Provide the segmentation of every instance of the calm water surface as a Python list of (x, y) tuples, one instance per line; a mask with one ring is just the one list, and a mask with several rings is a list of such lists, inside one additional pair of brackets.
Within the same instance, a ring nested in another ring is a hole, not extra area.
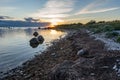
[[(59, 39), (61, 35), (62, 36), (65, 36), (67, 33), (61, 31), (51, 30), (40, 30), (33, 28), (34, 29), (30, 28), (22, 28), (6, 29), (2, 28), (1, 30), (0, 28), (0, 72), (4, 72), (11, 69), (21, 65), (24, 62), (34, 57), (34, 55), (40, 54), (40, 52), (44, 51), (50, 44), (50, 42), (56, 39)], [(43, 44), (40, 45), (36, 48), (32, 48), (29, 44), (29, 40), (34, 37), (32, 36), (33, 32), (36, 32), (34, 31), (39, 31), (37, 32), (43, 36), (45, 40)]]

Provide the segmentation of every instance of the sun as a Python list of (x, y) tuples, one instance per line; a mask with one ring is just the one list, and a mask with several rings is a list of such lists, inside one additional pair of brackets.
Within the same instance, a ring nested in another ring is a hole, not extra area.
[(51, 26), (51, 27), (55, 27), (53, 26), (58, 25), (64, 21), (60, 19), (52, 19), (50, 20)]

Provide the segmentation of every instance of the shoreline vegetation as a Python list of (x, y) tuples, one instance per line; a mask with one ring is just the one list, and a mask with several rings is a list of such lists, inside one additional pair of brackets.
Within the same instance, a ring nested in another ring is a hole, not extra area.
[(41, 54), (39, 55), (35, 55), (35, 57), (31, 60), (28, 61), (24, 63), (22, 67), (19, 67), (14, 69), (9, 72), (8, 73), (6, 77), (1, 80), (119, 80), (120, 78), (120, 49), (113, 49), (115, 50), (109, 49), (108, 51), (108, 48), (109, 46), (106, 47), (104, 41), (95, 38), (97, 37), (91, 35), (98, 34), (100, 34), (98, 35), (104, 34), (104, 37), (109, 39), (118, 44), (119, 46), (120, 42), (120, 21), (118, 20), (107, 22), (103, 21), (97, 22), (93, 20), (85, 24), (77, 23), (79, 24), (72, 24), (58, 25), (53, 29), (64, 29), (71, 30), (71, 32), (65, 37), (55, 41), (51, 44), (54, 44), (51, 46), (45, 51)]

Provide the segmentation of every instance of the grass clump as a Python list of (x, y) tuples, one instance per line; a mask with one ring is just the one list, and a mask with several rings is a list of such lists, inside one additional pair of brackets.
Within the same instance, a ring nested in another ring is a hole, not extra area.
[(106, 35), (107, 38), (111, 38), (119, 36), (119, 33), (117, 32), (107, 32)]
[(108, 32), (115, 30), (113, 29), (115, 28), (109, 25), (99, 25), (99, 26), (93, 29), (94, 34), (95, 33)]
[(83, 28), (83, 24), (81, 23), (75, 23), (73, 24), (67, 24), (57, 25), (53, 28), (58, 29), (76, 29)]
[(120, 36), (118, 36), (116, 41), (119, 43), (120, 43)]
[(114, 29), (115, 28), (109, 25), (104, 25), (103, 30), (103, 32), (113, 31)]

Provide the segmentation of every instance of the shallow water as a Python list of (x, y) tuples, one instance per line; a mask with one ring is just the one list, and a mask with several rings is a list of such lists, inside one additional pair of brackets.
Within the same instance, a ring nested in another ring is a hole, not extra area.
[[(0, 31), (0, 72), (5, 72), (16, 67), (21, 65), (24, 62), (34, 57), (34, 55), (40, 54), (43, 51), (49, 46), (50, 46), (50, 42), (56, 39), (58, 39), (62, 36), (65, 36), (67, 33), (61, 31), (53, 30), (40, 30), (36, 28), (15, 28), (9, 29), (1, 28)], [(45, 40), (43, 44), (39, 45), (37, 48), (33, 48), (29, 45), (29, 41), (32, 37), (33, 39), (33, 32), (34, 32), (36, 31), (41, 35), (43, 36)]]

